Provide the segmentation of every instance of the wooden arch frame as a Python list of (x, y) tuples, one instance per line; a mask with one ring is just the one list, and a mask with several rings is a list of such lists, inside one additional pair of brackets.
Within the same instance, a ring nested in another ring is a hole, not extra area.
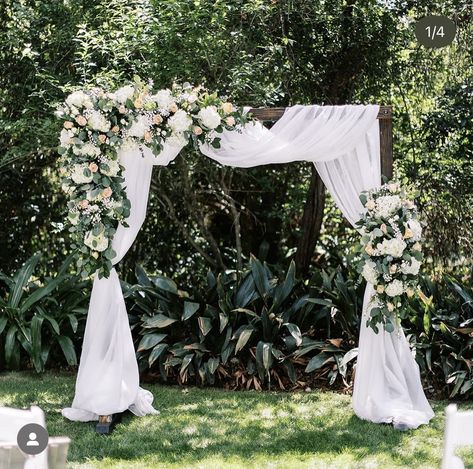
[[(381, 173), (389, 179), (391, 179), (393, 175), (393, 148), (392, 125), (392, 106), (381, 106), (378, 115), (380, 134), (380, 147)], [(275, 107), (273, 108), (254, 108), (249, 111), (254, 115), (254, 117), (262, 121), (278, 121), (282, 116), (286, 108), (282, 107)]]

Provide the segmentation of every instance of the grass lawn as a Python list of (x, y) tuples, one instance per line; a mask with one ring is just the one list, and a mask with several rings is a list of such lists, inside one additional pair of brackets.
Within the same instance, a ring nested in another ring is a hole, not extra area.
[[(68, 435), (72, 441), (69, 454), (69, 467), (76, 468), (295, 468), (426, 468), (439, 468), (442, 448), (444, 402), (434, 403), (436, 416), (430, 425), (409, 432), (397, 432), (387, 425), (377, 425), (359, 420), (352, 412), (349, 396), (329, 392), (283, 393), (230, 392), (214, 389), (181, 388), (151, 385), (146, 387), (155, 394), (155, 406), (161, 410), (161, 415), (138, 418), (127, 414), (110, 437), (94, 434), (94, 423), (73, 423), (65, 420), (60, 413), (61, 408), (70, 405), (73, 396), (75, 375), (48, 373), (42, 376), (28, 373), (2, 373), (0, 377), (0, 405), (23, 408), (34, 404), (46, 411), (48, 429), (51, 436)], [(467, 467), (473, 467), (473, 451), (462, 453)]]

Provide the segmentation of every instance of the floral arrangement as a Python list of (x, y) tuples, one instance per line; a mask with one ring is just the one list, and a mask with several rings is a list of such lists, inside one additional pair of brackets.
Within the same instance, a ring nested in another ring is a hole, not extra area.
[(366, 281), (374, 286), (375, 292), (371, 300), (370, 316), (367, 323), (374, 331), (378, 332), (377, 324), (383, 324), (386, 332), (392, 332), (401, 319), (407, 316), (408, 309), (407, 304), (409, 298), (415, 295), (419, 271), (423, 257), (421, 250), (422, 227), (417, 218), (417, 210), (413, 200), (413, 192), (401, 187), (399, 183), (390, 182), (377, 189), (360, 193), (360, 199), (366, 210), (363, 216), (356, 224), (362, 234), (361, 243), (361, 258), (357, 266), (359, 272)]
[(219, 148), (219, 135), (224, 129), (232, 130), (249, 120), (250, 116), (226, 100), (208, 92), (202, 86), (194, 87), (189, 84), (173, 85), (172, 89), (152, 90), (152, 82), (146, 83), (136, 77), (134, 82), (111, 92), (98, 88), (76, 91), (69, 95), (56, 113), (63, 122), (58, 151), (61, 156), (60, 171), (62, 188), (69, 196), (67, 222), (74, 241), (73, 248), (79, 252), (78, 267), (84, 277), (98, 271), (99, 278), (108, 276), (116, 253), (112, 248), (112, 240), (119, 223), (127, 227), (126, 220), (130, 213), (130, 202), (127, 198), (122, 171), (118, 155), (118, 149), (142, 148), (143, 144), (150, 149), (158, 159), (165, 142), (169, 145), (183, 146), (191, 142), (197, 147), (205, 142)]

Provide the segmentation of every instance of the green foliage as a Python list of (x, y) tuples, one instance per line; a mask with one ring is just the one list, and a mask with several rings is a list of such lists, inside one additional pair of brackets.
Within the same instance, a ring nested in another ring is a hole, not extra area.
[(57, 366), (57, 359), (65, 360), (68, 365), (77, 365), (77, 356), (73, 340), (80, 338), (86, 311), (84, 307), (88, 299), (84, 294), (85, 283), (79, 283), (77, 278), (69, 276), (67, 270), (72, 260), (72, 255), (66, 259), (54, 278), (46, 278), (41, 282), (33, 277), (40, 259), (40, 255), (34, 255), (11, 277), (0, 272), (0, 281), (8, 288), (5, 296), (0, 297), (0, 366), (4, 365), (9, 369), (17, 369), (32, 365), (37, 372), (43, 372), (47, 364), (52, 362)]
[[(472, 371), (473, 355), (473, 286), (471, 277), (462, 280), (447, 276), (443, 279), (437, 278), (433, 280), (425, 277), (421, 285), (423, 293), (418, 300), (412, 301), (412, 315), (409, 322), (405, 324), (411, 334), (410, 338), (411, 344), (416, 352), (416, 359), (427, 380), (441, 396), (453, 398), (466, 398), (471, 399), (473, 395), (473, 375)], [(419, 316), (418, 311), (423, 311)]]
[[(53, 172), (59, 127), (53, 116), (54, 107), (74, 88), (95, 84), (113, 88), (137, 75), (154, 78), (156, 88), (168, 86), (175, 79), (206, 84), (211, 89), (230, 96), (236, 103), (255, 106), (319, 103), (372, 102), (395, 105), (395, 151), (398, 172), (426, 186), (424, 208), (435, 217), (431, 230), (436, 241), (429, 254), (441, 255), (446, 262), (469, 243), (454, 227), (469, 213), (462, 194), (469, 194), (468, 179), (456, 177), (455, 184), (446, 184), (470, 159), (458, 145), (450, 146), (447, 159), (443, 146), (428, 151), (429, 135), (442, 125), (435, 119), (421, 119), (445, 105), (440, 101), (447, 85), (460, 93), (470, 71), (468, 58), (471, 51), (471, 26), (464, 1), (389, 2), (367, 2), (284, 0), (277, 2), (209, 1), (78, 0), (74, 2), (6, 0), (0, 4), (0, 67), (0, 214), (7, 222), (0, 229), (0, 265), (7, 271), (18, 268), (22, 258), (38, 251), (65, 252), (69, 245), (61, 224), (66, 203), (59, 190), (59, 180)], [(136, 262), (145, 262), (151, 270), (174, 273), (183, 283), (211, 268), (223, 269), (238, 266), (237, 237), (241, 238), (243, 262), (252, 253), (267, 254), (269, 263), (282, 265), (293, 253), (301, 234), (300, 221), (310, 177), (310, 166), (304, 163), (247, 170), (222, 169), (191, 150), (174, 164), (162, 170), (155, 169), (147, 221), (136, 245), (125, 260), (124, 275), (132, 271)], [(437, 51), (426, 50), (414, 43), (413, 26), (415, 19), (431, 11), (453, 15), (460, 31), (453, 46)], [(351, 236), (340, 217), (328, 210), (323, 224), (328, 231), (318, 249), (323, 250), (335, 240), (342, 246)], [(466, 100), (451, 98), (445, 115), (460, 122)], [(429, 167), (441, 167), (435, 187), (429, 186)], [(55, 258), (45, 263), (45, 272), (53, 272), (59, 267)], [(428, 207), (433, 194), (439, 202), (434, 214)], [(463, 135), (471, 134), (467, 119)], [(438, 224), (445, 207), (449, 214)], [(236, 234), (237, 216), (242, 229)]]
[[(264, 383), (275, 382), (280, 389), (296, 385), (298, 374), (317, 372), (317, 377), (323, 376), (332, 385), (338, 376), (346, 377), (347, 361), (342, 362), (346, 349), (341, 338), (326, 340), (327, 336), (318, 330), (319, 323), (331, 322), (325, 307), (336, 308), (331, 300), (311, 297), (306, 286), (295, 277), (295, 267), (292, 261), (285, 276), (276, 277), (266, 264), (253, 257), (241, 275), (231, 271), (215, 275), (209, 271), (207, 278), (208, 288), (200, 298), (195, 299), (178, 289), (174, 282), (163, 277), (148, 277), (141, 267), (137, 267), (136, 274), (139, 284), (133, 285), (123, 284), (137, 344), (137, 352), (142, 370), (149, 368), (158, 370), (162, 379), (172, 378), (181, 383), (194, 382), (201, 384), (227, 383), (231, 386), (260, 389)], [(336, 278), (345, 295), (349, 293), (340, 276)]]

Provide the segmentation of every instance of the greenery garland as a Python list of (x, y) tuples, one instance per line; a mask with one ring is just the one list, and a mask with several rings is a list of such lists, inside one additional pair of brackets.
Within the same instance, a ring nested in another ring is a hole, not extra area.
[(69, 95), (57, 111), (57, 115), (63, 122), (58, 151), (61, 156), (60, 171), (62, 187), (69, 197), (68, 205), (67, 224), (73, 239), (72, 248), (77, 250), (79, 271), (84, 278), (97, 272), (100, 277), (108, 277), (116, 254), (112, 247), (112, 240), (119, 224), (126, 226), (131, 207), (123, 183), (123, 168), (120, 163), (117, 151), (124, 148), (138, 148), (145, 144), (158, 159), (164, 144), (182, 146), (191, 142), (198, 148), (199, 144), (207, 142), (218, 148), (220, 140), (217, 135), (225, 129), (234, 130), (251, 118), (232, 103), (208, 92), (203, 86), (194, 87), (189, 84), (180, 85), (174, 84), (171, 89), (152, 91), (152, 82), (145, 83), (139, 77), (134, 82), (109, 93), (99, 88), (76, 91)]
[(396, 182), (390, 182), (377, 189), (360, 193), (360, 200), (367, 210), (356, 225), (362, 234), (360, 247), (361, 257), (357, 264), (357, 270), (367, 282), (374, 286), (375, 292), (371, 300), (371, 309), (367, 324), (378, 333), (378, 324), (382, 324), (387, 332), (393, 332), (400, 320), (406, 317), (409, 311), (408, 299), (415, 295), (419, 271), (423, 257), (421, 249), (422, 228), (417, 216), (417, 209), (413, 201), (414, 193)]

